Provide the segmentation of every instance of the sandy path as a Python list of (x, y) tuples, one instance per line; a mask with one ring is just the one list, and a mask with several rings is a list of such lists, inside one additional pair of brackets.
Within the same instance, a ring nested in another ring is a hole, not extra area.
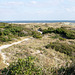
[(5, 48), (7, 48), (13, 45), (21, 43), (21, 42), (29, 40), (29, 38), (23, 40), (16, 42), (15, 42), (11, 44), (0, 46), (0, 51)]
[(20, 41), (16, 42), (15, 42), (11, 44), (0, 46), (0, 68), (4, 65), (8, 65), (10, 64), (5, 62), (6, 57), (4, 53), (2, 53), (1, 49), (2, 51), (2, 49), (10, 47), (10, 46), (18, 44), (24, 41), (29, 41), (27, 40), (32, 39), (32, 37), (28, 38), (26, 38)]

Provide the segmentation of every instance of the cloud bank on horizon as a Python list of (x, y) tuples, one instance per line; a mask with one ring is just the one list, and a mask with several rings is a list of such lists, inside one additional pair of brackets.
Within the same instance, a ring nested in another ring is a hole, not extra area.
[(9, 0), (11, 1), (7, 0), (0, 0), (0, 20), (75, 20), (75, 0)]

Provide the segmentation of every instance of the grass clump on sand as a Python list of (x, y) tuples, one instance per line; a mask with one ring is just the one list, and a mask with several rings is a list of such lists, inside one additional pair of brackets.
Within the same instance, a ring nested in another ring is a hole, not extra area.
[(71, 56), (73, 55), (71, 54), (75, 52), (75, 45), (70, 45), (66, 43), (53, 42), (52, 42), (44, 47), (49, 48), (55, 49), (55, 50), (68, 55)]
[(75, 75), (75, 63), (74, 62), (69, 66), (68, 67), (68, 62), (65, 67), (61, 66), (63, 67), (56, 69), (54, 73), (52, 74), (55, 75)]
[(32, 57), (28, 57), (25, 59), (20, 59), (16, 62), (12, 63), (9, 67), (4, 69), (2, 72), (3, 74), (10, 75), (43, 75), (42, 69), (39, 67), (35, 66), (34, 62), (33, 61), (34, 58)]
[(67, 39), (60, 37), (59, 40), (61, 41), (65, 41)]
[(42, 37), (41, 33), (34, 31), (33, 30), (32, 34), (34, 38), (42, 38)]

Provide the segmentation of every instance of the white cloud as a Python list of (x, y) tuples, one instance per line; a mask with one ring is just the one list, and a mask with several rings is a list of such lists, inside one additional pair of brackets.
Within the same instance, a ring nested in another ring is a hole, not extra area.
[(72, 11), (75, 12), (75, 7), (72, 7)]
[(45, 5), (43, 6), (47, 5), (45, 6), (51, 6), (49, 5), (55, 6), (59, 5), (65, 1), (63, 0), (47, 0), (42, 2), (41, 1), (41, 5)]
[(38, 2), (36, 1), (31, 1), (32, 4), (36, 4)]
[(35, 12), (38, 14), (51, 14), (55, 12), (52, 10), (39, 10)]
[(72, 12), (73, 13), (74, 12), (75, 14), (75, 7), (70, 7), (72, 8), (66, 8), (67, 13), (68, 12)]
[(75, 2), (75, 0), (70, 0), (68, 1)]
[(12, 5), (23, 5), (25, 3), (21, 2), (16, 2), (12, 1), (14, 2), (8, 2), (1, 4), (3, 5), (7, 5), (5, 6)]
[(66, 8), (66, 11), (71, 12), (71, 9), (70, 8)]

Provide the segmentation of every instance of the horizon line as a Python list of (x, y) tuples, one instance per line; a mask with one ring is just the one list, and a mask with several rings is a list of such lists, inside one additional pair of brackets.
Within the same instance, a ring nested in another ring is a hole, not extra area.
[(0, 20), (1, 21), (75, 21), (75, 20)]

